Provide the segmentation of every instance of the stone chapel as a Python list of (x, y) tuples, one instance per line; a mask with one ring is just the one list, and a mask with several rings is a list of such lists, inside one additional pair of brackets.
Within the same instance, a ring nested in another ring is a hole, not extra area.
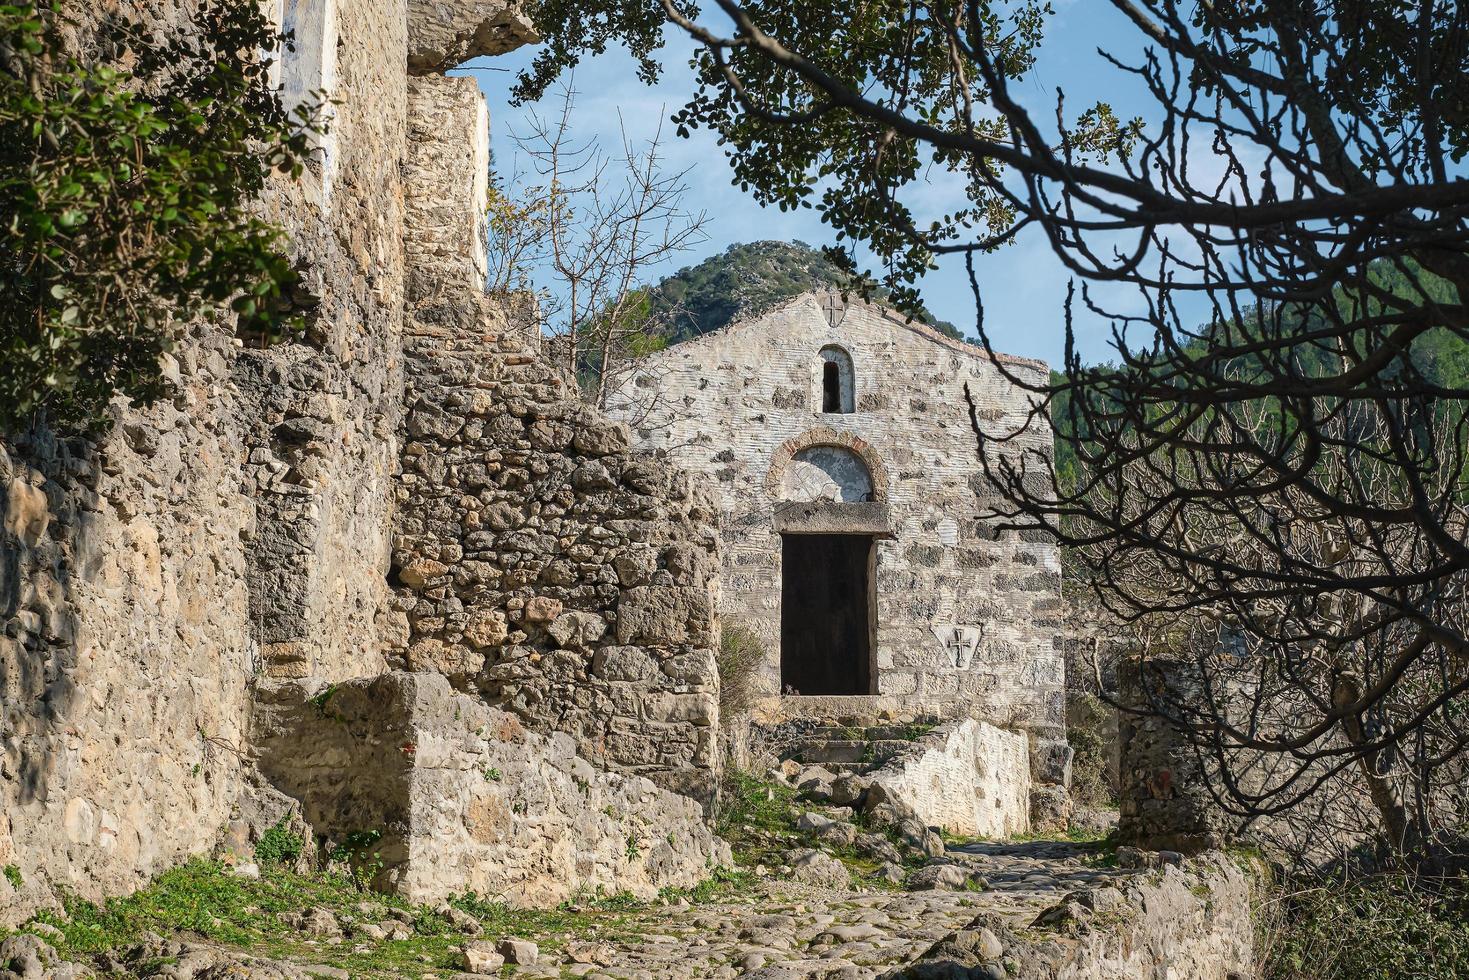
[[(768, 654), (761, 677), (768, 714), (779, 717), (904, 716), (973, 717), (1028, 734), (1041, 745), (1064, 739), (1063, 659), (1057, 638), (1060, 609), (1060, 560), (1056, 544), (1039, 533), (994, 531), (982, 517), (993, 493), (983, 474), (964, 394), (967, 385), (984, 424), (1011, 432), (1025, 425), (1031, 405), (1027, 392), (1004, 376), (1044, 381), (1048, 367), (1039, 361), (999, 355), (1003, 372), (982, 348), (955, 340), (882, 306), (812, 291), (777, 308), (651, 355), (640, 362), (610, 412), (629, 423), (637, 446), (665, 453), (686, 470), (703, 474), (718, 498), (722, 542), (722, 619), (758, 633)], [(1050, 429), (1031, 424), (1029, 431), (999, 451), (1051, 455)]]

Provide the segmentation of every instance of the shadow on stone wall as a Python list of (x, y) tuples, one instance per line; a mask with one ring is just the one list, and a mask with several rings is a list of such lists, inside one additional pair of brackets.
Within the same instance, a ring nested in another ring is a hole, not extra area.
[[(86, 444), (72, 446), (40, 431), (8, 444), (0, 457), (0, 611), (5, 630), (0, 640), (0, 742), (8, 797), (21, 804), (45, 799), (59, 749), (51, 737), (71, 715), (80, 692), (74, 680), (79, 654), (74, 642), (76, 622), (72, 606), (72, 557), (91, 522), (85, 515), (67, 514), (65, 505), (70, 495), (48, 476), (87, 466), (74, 452)], [(69, 525), (56, 519), (59, 513), (76, 521)]]

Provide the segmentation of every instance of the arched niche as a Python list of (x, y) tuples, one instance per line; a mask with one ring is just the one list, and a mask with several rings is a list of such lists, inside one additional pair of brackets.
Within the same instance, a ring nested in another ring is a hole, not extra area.
[(781, 481), (780, 498), (784, 501), (827, 501), (847, 503), (871, 502), (875, 497), (871, 473), (861, 457), (846, 447), (821, 445), (801, 450), (795, 454), (786, 468)]
[(822, 348), (819, 353), (821, 370), (820, 409), (823, 414), (852, 414), (855, 410), (855, 369), (850, 353), (838, 345), (830, 344)]
[(872, 446), (856, 435), (821, 425), (782, 444), (775, 452), (765, 480), (766, 491), (778, 500), (793, 501), (828, 500), (845, 503), (887, 502), (888, 478), (886, 468)]

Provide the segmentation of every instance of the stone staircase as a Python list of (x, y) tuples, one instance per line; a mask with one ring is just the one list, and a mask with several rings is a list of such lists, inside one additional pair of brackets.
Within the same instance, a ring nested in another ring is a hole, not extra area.
[(878, 768), (898, 754), (912, 747), (915, 740), (935, 727), (931, 722), (900, 724), (881, 724), (865, 726), (830, 723), (808, 723), (789, 735), (789, 747), (780, 752), (782, 759), (795, 761), (803, 766), (820, 766), (835, 775), (864, 774)]

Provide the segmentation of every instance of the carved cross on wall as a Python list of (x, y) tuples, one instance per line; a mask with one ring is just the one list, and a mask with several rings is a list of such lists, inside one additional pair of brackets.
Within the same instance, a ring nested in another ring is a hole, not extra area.
[(973, 654), (977, 638), (970, 635), (961, 627), (956, 626), (952, 628), (950, 636), (946, 645), (954, 658), (955, 667), (963, 667), (968, 663)]
[(968, 668), (977, 649), (978, 644), (983, 635), (983, 627), (948, 623), (936, 623), (931, 626), (931, 632), (946, 651), (953, 666), (961, 670)]
[(837, 292), (828, 292), (825, 300), (824, 307), (829, 326), (834, 329), (840, 324), (846, 312), (845, 305), (839, 302)]

